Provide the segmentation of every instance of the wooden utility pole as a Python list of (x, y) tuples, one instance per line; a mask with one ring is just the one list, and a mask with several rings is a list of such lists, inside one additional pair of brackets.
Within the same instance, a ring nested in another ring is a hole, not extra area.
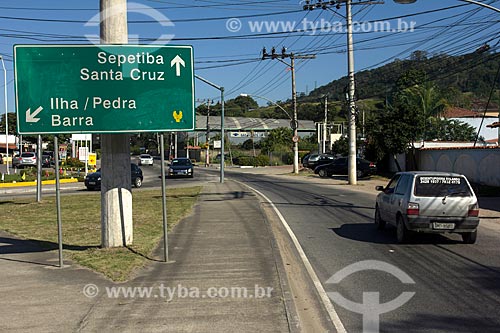
[[(130, 134), (101, 134), (101, 171), (102, 175), (101, 186), (101, 243), (104, 248), (126, 246), (132, 244), (133, 237), (131, 179)], [(128, 44), (127, 16), (127, 0), (100, 0), (100, 35), (102, 44)]]

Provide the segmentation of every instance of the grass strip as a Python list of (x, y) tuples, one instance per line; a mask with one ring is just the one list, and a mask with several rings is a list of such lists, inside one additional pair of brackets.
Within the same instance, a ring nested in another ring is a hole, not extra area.
[[(65, 257), (103, 274), (108, 278), (114, 281), (125, 281), (129, 279), (135, 270), (145, 265), (151, 258), (153, 251), (163, 237), (162, 208), (161, 190), (135, 190), (133, 194), (133, 203), (134, 243), (128, 248), (120, 248), (104, 249), (100, 248), (101, 227), (100, 214), (101, 197), (99, 192), (87, 194), (69, 195), (61, 196), (61, 210), (64, 250)], [(0, 229), (22, 238), (36, 241), (49, 251), (58, 249), (57, 240), (57, 223), (55, 197), (47, 196), (39, 204), (31, 198), (25, 198), (8, 201), (0, 202)], [(172, 229), (180, 220), (190, 214), (202, 187), (168, 189), (167, 194), (167, 201), (168, 229)]]

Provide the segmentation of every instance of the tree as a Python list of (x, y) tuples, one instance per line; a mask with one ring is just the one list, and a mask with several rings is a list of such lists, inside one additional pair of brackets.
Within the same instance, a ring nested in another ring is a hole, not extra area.
[[(16, 113), (11, 112), (7, 114), (8, 128), (8, 134), (17, 134), (17, 118)], [(4, 134), (5, 136), (5, 114), (4, 114), (0, 116), (0, 134)]]
[(425, 140), (455, 141), (474, 141), (477, 134), (475, 128), (466, 123), (457, 120), (434, 118), (431, 119), (432, 126), (430, 126), (430, 130), (426, 132)]
[(441, 116), (442, 112), (446, 106), (446, 101), (442, 97), (435, 84), (429, 82), (423, 83), (425, 84), (415, 85), (405, 90), (403, 93), (407, 95), (407, 101), (415, 103), (425, 118), (428, 119), (432, 117), (436, 117)]
[(238, 96), (234, 100), (230, 100), (236, 105), (239, 106), (242, 111), (245, 112), (249, 111), (251, 109), (255, 109), (259, 107), (258, 104), (252, 97), (248, 96)]
[(248, 150), (252, 150), (254, 147), (254, 141), (251, 139), (247, 139), (240, 145), (241, 149)]
[(373, 118), (368, 121), (366, 130), (367, 134), (367, 157), (372, 160), (379, 161), (383, 159), (386, 155), (393, 156), (397, 154), (407, 152), (411, 144), (415, 139), (415, 130), (416, 124), (414, 120), (417, 113), (415, 109), (407, 109), (388, 106), (385, 109), (373, 115)]
[(337, 154), (339, 154), (343, 156), (347, 156), (348, 155), (349, 147), (348, 149), (349, 145), (348, 138), (346, 137), (341, 137), (341, 138), (333, 143), (332, 148), (332, 153)]
[(266, 154), (273, 151), (290, 151), (292, 148), (292, 143), (293, 131), (289, 128), (282, 127), (271, 130), (268, 135), (265, 139), (261, 140), (261, 144), (262, 152)]

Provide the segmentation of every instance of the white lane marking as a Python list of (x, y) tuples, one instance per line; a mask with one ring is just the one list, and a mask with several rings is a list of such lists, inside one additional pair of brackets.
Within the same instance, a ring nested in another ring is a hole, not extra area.
[(346, 329), (342, 323), (340, 318), (329, 298), (304, 251), (297, 238), (292, 230), (281, 213), (270, 199), (265, 195), (261, 192), (254, 188), (244, 183), (237, 181), (239, 183), (249, 188), (258, 194), (268, 202), (275, 212), (279, 218), (281, 222), (287, 231), (295, 246), (304, 264), (309, 275), (312, 280), (317, 291), (338, 333), (347, 333)]

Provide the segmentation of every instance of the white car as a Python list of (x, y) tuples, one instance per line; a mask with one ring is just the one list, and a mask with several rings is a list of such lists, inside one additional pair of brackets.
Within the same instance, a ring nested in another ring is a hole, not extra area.
[(147, 154), (141, 154), (139, 157), (139, 165), (153, 165), (153, 157), (151, 155)]
[(381, 191), (376, 200), (375, 215), (375, 225), (382, 230), (387, 222), (397, 227), (397, 239), (399, 243), (407, 242), (411, 237), (413, 233), (460, 233), (465, 243), (472, 244), (476, 242), (477, 228), (480, 221), (479, 214), (478, 200), (468, 181), (464, 175), (453, 173), (426, 171), (398, 172), (390, 181), (386, 187), (377, 186), (377, 190)]

